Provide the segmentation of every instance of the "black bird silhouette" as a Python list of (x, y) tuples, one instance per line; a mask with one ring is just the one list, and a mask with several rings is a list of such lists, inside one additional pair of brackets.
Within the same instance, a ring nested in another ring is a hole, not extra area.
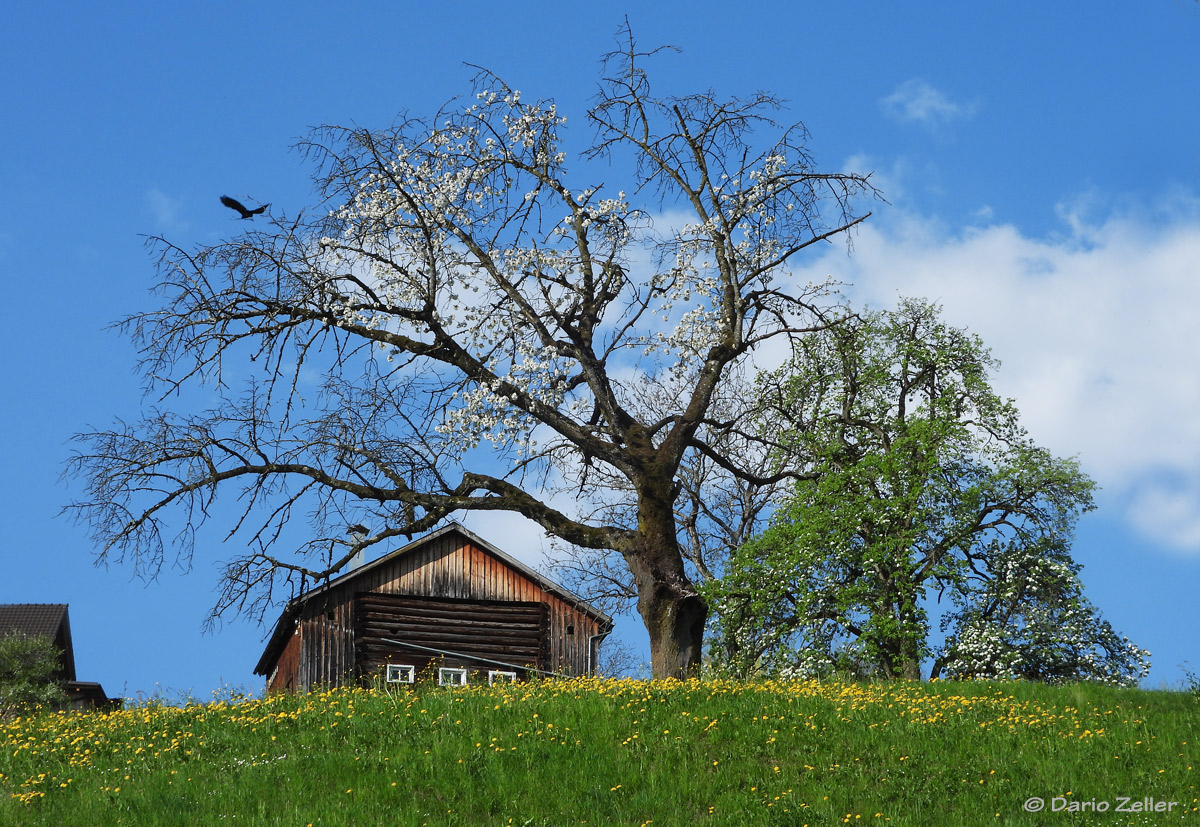
[(247, 208), (242, 204), (236, 200), (226, 195), (222, 195), (220, 200), (223, 205), (240, 213), (242, 219), (250, 219), (255, 215), (262, 214), (270, 205), (269, 203), (252, 210)]

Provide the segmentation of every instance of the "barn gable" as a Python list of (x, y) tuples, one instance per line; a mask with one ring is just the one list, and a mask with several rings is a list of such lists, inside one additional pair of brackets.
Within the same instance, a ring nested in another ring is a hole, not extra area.
[(592, 672), (600, 640), (612, 630), (612, 618), (454, 522), (443, 528), (348, 573), (288, 603), (254, 672), (267, 677), (267, 689), (306, 691), (316, 686), (368, 681), (383, 674), (388, 663), (412, 666), (417, 674), (435, 664), (481, 671), (578, 675)]

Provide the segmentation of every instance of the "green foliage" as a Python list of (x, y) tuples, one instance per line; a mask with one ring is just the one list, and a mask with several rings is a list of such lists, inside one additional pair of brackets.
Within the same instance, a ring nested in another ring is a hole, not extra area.
[(67, 697), (60, 683), (56, 678), (56, 673), (60, 666), (60, 654), (49, 637), (12, 634), (0, 637), (0, 718), (39, 707), (59, 707), (66, 703)]
[[(1029, 441), (1013, 404), (993, 393), (987, 377), (998, 365), (977, 337), (943, 323), (937, 306), (907, 299), (894, 311), (862, 314), (829, 331), (798, 341), (792, 360), (778, 371), (758, 377), (759, 425), (784, 438), (778, 463), (802, 475), (779, 507), (768, 530), (733, 553), (726, 574), (709, 589), (718, 625), (713, 654), (739, 675), (785, 671), (802, 676), (841, 673), (917, 679), (923, 659), (935, 658), (935, 672), (977, 677), (1023, 677), (1040, 680), (1102, 679), (1127, 684), (1146, 674), (1145, 652), (1118, 637), (1085, 599), (1068, 548), (1079, 515), (1093, 507), (1093, 484), (1074, 460), (1057, 458)], [(928, 596), (949, 594), (957, 609), (946, 620), (947, 644), (936, 652), (929, 644)]]
[[(892, 825), (1035, 824), (1022, 806), (1029, 797), (1115, 800), (1116, 795), (1175, 801), (1170, 818), (1191, 823), (1200, 815), (1195, 736), (1200, 709), (1186, 694), (1087, 686), (1049, 687), (1027, 683), (956, 682), (851, 684), (839, 682), (607, 681), (586, 679), (449, 690), (433, 688), (390, 694), (352, 689), (229, 703), (138, 707), (110, 713), (42, 714), (0, 724), (0, 824), (175, 825), (242, 823), (261, 825), (643, 825), (767, 825), (888, 824)], [(1103, 824), (1141, 823), (1110, 811)]]

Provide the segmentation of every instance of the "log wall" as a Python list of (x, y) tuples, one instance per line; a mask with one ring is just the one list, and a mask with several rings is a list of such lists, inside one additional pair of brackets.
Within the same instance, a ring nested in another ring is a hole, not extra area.
[(388, 662), (413, 665), (417, 674), (432, 674), (433, 666), (464, 667), (473, 672), (493, 670), (517, 671), (520, 677), (526, 677), (529, 670), (544, 670), (548, 659), (547, 633), (549, 612), (545, 603), (438, 599), (419, 596), (367, 593), (358, 596), (355, 645), (356, 667), (363, 677), (381, 674)]

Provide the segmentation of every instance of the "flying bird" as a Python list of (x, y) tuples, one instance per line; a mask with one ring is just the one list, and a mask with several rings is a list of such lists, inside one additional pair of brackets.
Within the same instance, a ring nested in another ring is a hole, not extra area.
[(247, 208), (237, 200), (226, 195), (222, 195), (220, 200), (223, 205), (240, 213), (242, 219), (250, 219), (255, 215), (262, 214), (270, 205), (269, 203), (252, 210)]

